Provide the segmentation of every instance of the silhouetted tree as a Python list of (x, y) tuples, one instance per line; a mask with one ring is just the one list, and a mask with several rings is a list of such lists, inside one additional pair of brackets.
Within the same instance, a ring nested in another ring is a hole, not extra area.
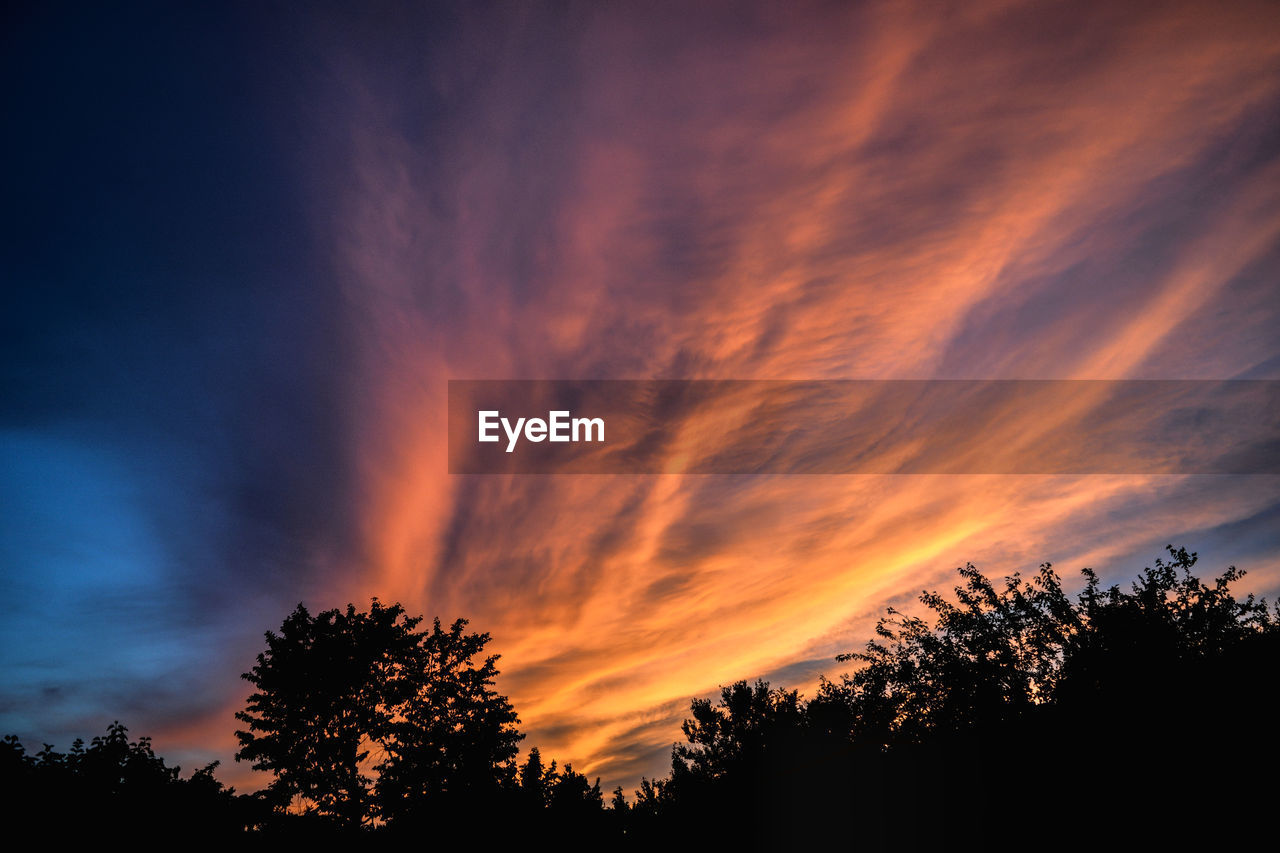
[(599, 786), (599, 777), (593, 783), (583, 774), (575, 772), (571, 764), (567, 763), (556, 777), (552, 785), (548, 802), (549, 806), (561, 821), (568, 822), (592, 820), (603, 811), (603, 796)]
[[(672, 795), (670, 779), (651, 779), (642, 776), (639, 788), (634, 792), (634, 801), (628, 808), (620, 788), (615, 791), (614, 806), (609, 815), (615, 841), (624, 841), (626, 849), (649, 850), (656, 844), (689, 848), (702, 842), (705, 836), (689, 837), (685, 832), (686, 828), (679, 802)], [(710, 824), (710, 819), (704, 819), (704, 824)]]
[(655, 779), (651, 780), (646, 777), (642, 777), (640, 786), (635, 793), (636, 800), (632, 808), (632, 812), (654, 818), (662, 816), (671, 800), (669, 780), (663, 779)]
[(816, 710), (827, 714), (830, 704), (845, 704), (854, 739), (884, 743), (925, 740), (933, 734), (965, 730), (979, 720), (994, 724), (1052, 697), (1063, 662), (1067, 643), (1083, 629), (1083, 615), (1062, 590), (1059, 578), (1046, 562), (1030, 582), (1015, 574), (999, 590), (971, 564), (957, 570), (966, 583), (955, 588), (957, 604), (932, 591), (919, 598), (936, 616), (932, 623), (919, 616), (906, 616), (891, 608), (874, 628), (878, 638), (867, 643), (865, 651), (837, 656), (837, 661), (862, 663), (862, 667), (838, 683), (822, 680)]
[(490, 635), (465, 632), (466, 620), (457, 620), (446, 631), (436, 619), (430, 632), (417, 630), (421, 617), (407, 617), (401, 604), (385, 606), (374, 599), (369, 612), (331, 610), (314, 617), (300, 604), (285, 621), (279, 634), (266, 632), (268, 647), (245, 678), (258, 688), (239, 717), (249, 729), (237, 732), (242, 747), (236, 756), (276, 775), (269, 789), (278, 809), (300, 796), (308, 812), (356, 828), (380, 818), (390, 826), (417, 824), (443, 814), (458, 818), (463, 810), (494, 806), (514, 785), (518, 718), (507, 699), (493, 690), (497, 655), (479, 658)]
[(556, 775), (555, 761), (550, 768), (544, 767), (539, 748), (532, 747), (525, 762), (519, 769), (519, 786), (522, 799), (528, 809), (539, 810), (548, 805), (549, 789), (554, 782)]
[(1278, 791), (1269, 771), (1259, 787), (1239, 787), (1257, 769), (1248, 747), (1266, 742), (1273, 725), (1271, 690), (1260, 677), (1280, 658), (1280, 619), (1251, 596), (1238, 600), (1229, 589), (1243, 575), (1233, 567), (1208, 586), (1190, 574), (1197, 555), (1172, 547), (1129, 588), (1102, 589), (1096, 573), (1085, 568), (1083, 591), (1070, 597), (1047, 562), (1029, 581), (1015, 575), (997, 585), (970, 564), (958, 570), (962, 582), (950, 597), (927, 591), (919, 598), (932, 618), (890, 610), (863, 651), (838, 657), (858, 667), (836, 681), (821, 679), (817, 696), (805, 703), (796, 693), (740, 682), (722, 689), (718, 704), (696, 699), (683, 726), (686, 742), (673, 746), (671, 778), (643, 784), (624, 826), (642, 847), (674, 835), (693, 847), (716, 843), (751, 850), (792, 846), (795, 827), (804, 827), (813, 846), (922, 849), (951, 843), (959, 832), (1026, 845), (1041, 835), (1058, 802), (1080, 809), (1082, 796), (1105, 805), (1087, 819), (1092, 830), (1110, 843), (1145, 845), (1191, 839), (1213, 846), (1226, 843), (1209, 817), (1187, 824), (1183, 792), (1210, 779), (1229, 785), (1248, 816), (1259, 817)]
[[(1094, 818), (1116, 843), (1150, 843), (1193, 837), (1174, 804), (1180, 789), (1207, 779), (1240, 779), (1249, 775), (1246, 746), (1266, 739), (1274, 709), (1260, 677), (1280, 654), (1280, 623), (1262, 601), (1235, 598), (1228, 588), (1244, 574), (1232, 567), (1208, 586), (1190, 574), (1197, 555), (1168, 546), (1169, 560), (1157, 559), (1127, 591), (1117, 586), (1102, 590), (1096, 573), (1085, 568), (1083, 589), (1073, 600), (1047, 562), (1030, 582), (1015, 575), (997, 587), (971, 565), (958, 570), (964, 581), (951, 600), (932, 592), (920, 596), (933, 620), (889, 611), (864, 651), (837, 658), (862, 665), (836, 682), (824, 680), (806, 710), (810, 730), (830, 738), (842, 734), (851, 772), (830, 777), (826, 788), (844, 790), (849, 800), (869, 805), (862, 827), (885, 844), (922, 809), (934, 811), (937, 820), (917, 830), (920, 845), (946, 840), (948, 827), (962, 821), (982, 832), (1009, 834), (1034, 832), (1036, 811), (974, 811), (954, 795), (959, 790), (995, 802), (1014, 780), (1043, 801), (1071, 800), (1085, 793), (1103, 803), (1122, 803)], [(913, 802), (883, 796), (883, 790), (912, 790)], [(1238, 795), (1262, 809), (1255, 794), (1242, 790)]]
[(540, 750), (534, 746), (519, 769), (519, 817), (529, 830), (552, 837), (568, 837), (590, 846), (614, 845), (625, 829), (614, 813), (606, 814), (598, 777), (594, 783), (567, 763), (561, 771), (554, 760), (548, 765), (543, 764)]
[(377, 795), (380, 815), (390, 823), (424, 819), (429, 812), (491, 809), (498, 798), (514, 786), (518, 743), (524, 737), (517, 729), (518, 717), (507, 698), (494, 690), (497, 654), (476, 660), (490, 640), (489, 634), (465, 633), (466, 620), (458, 620), (445, 632), (437, 618), (431, 631), (415, 646), (400, 677), (409, 692), (403, 692), (383, 745), (387, 758), (378, 765)]
[(804, 745), (803, 707), (798, 692), (772, 688), (760, 679), (752, 685), (743, 680), (722, 688), (719, 700), (714, 706), (708, 698), (691, 702), (692, 717), (681, 725), (687, 742), (673, 746), (671, 779), (660, 793), (667, 799), (665, 822), (680, 825), (682, 836), (707, 844), (716, 839), (736, 845), (785, 842), (785, 838), (771, 837), (770, 816), (791, 798), (794, 781), (788, 772)]
[(673, 781), (682, 782), (692, 776), (708, 781), (764, 770), (769, 750), (783, 748), (798, 732), (802, 723), (802, 710), (798, 692), (770, 688), (766, 681), (758, 681), (752, 686), (741, 680), (722, 689), (719, 704), (712, 706), (710, 699), (695, 699), (691, 705), (692, 717), (681, 725), (688, 744), (677, 744), (673, 749)]
[(114, 722), (102, 736), (95, 736), (87, 746), (78, 738), (68, 753), (60, 753), (47, 743), (34, 755), (29, 755), (15, 736), (6, 736), (0, 748), (0, 789), (5, 790), (4, 804), (11, 814), (35, 826), (57, 827), (62, 836), (82, 830), (130, 835), (143, 825), (154, 832), (197, 829), (207, 836), (236, 832), (257, 824), (261, 815), (254, 811), (252, 798), (238, 797), (212, 777), (217, 761), (203, 767), (186, 780), (180, 777), (180, 767), (170, 767), (155, 753), (147, 736), (131, 742), (124, 725)]
[(921, 742), (935, 735), (967, 731), (977, 724), (997, 726), (1080, 690), (1119, 690), (1135, 683), (1148, 683), (1153, 672), (1165, 683), (1177, 676), (1170, 668), (1221, 654), (1277, 629), (1264, 601), (1234, 599), (1228, 588), (1244, 574), (1231, 566), (1210, 588), (1190, 574), (1197, 555), (1169, 546), (1170, 563), (1158, 558), (1126, 592), (1115, 586), (1102, 592), (1096, 573), (1084, 568), (1085, 587), (1074, 602), (1062, 589), (1059, 577), (1046, 562), (1030, 582), (1012, 575), (999, 590), (972, 565), (957, 570), (966, 583), (955, 588), (956, 604), (933, 591), (919, 598), (936, 615), (932, 622), (892, 610), (875, 627), (879, 639), (867, 643), (865, 651), (838, 656), (836, 660), (863, 664), (838, 682), (822, 681), (818, 703), (846, 705), (853, 738), (883, 743)]
[[(328, 611), (314, 618), (299, 604), (245, 677), (257, 688), (241, 718), (239, 759), (276, 773), (265, 797), (238, 797), (215, 781), (211, 764), (184, 780), (155, 753), (147, 737), (131, 742), (121, 724), (63, 754), (47, 744), (32, 756), (12, 735), (0, 742), (0, 773), (12, 812), (39, 826), (58, 821), (70, 806), (83, 825), (120, 834), (142, 823), (149, 831), (257, 829), (290, 837), (383, 821), (376, 834), (427, 833), (436, 846), (512, 842), (519, 837), (562, 838), (605, 849), (692, 848), (791, 849), (802, 831), (808, 847), (922, 849), (949, 844), (962, 834), (993, 846), (1037, 846), (1057, 837), (1065, 813), (1080, 839), (1109, 846), (1199, 845), (1213, 850), (1267, 840), (1263, 816), (1280, 793), (1261, 747), (1274, 735), (1273, 673), (1280, 651), (1280, 612), (1230, 590), (1243, 574), (1232, 567), (1208, 585), (1191, 575), (1197, 555), (1171, 547), (1127, 589), (1103, 586), (1088, 568), (1079, 594), (1069, 596), (1047, 562), (1029, 581), (1017, 575), (995, 584), (968, 564), (952, 596), (922, 593), (923, 614), (909, 616), (890, 609), (863, 650), (837, 658), (856, 667), (836, 680), (821, 679), (815, 698), (743, 680), (722, 688), (718, 700), (693, 700), (667, 779), (643, 779), (631, 805), (618, 787), (606, 811), (598, 781), (544, 759), (537, 748), (517, 767), (518, 719), (508, 700), (494, 690), (497, 655), (483, 655), (490, 636), (465, 632), (465, 620), (421, 632), (399, 605)], [(281, 808), (301, 796), (309, 812), (284, 816)]]
[(374, 599), (368, 612), (359, 612), (350, 604), (345, 611), (330, 610), (313, 617), (301, 603), (285, 620), (279, 633), (266, 632), (267, 650), (257, 656), (257, 664), (243, 677), (257, 688), (238, 717), (249, 729), (235, 732), (242, 746), (235, 759), (254, 762), (252, 767), (274, 773), (269, 789), (279, 807), (300, 796), (308, 809), (355, 827), (371, 819), (371, 779), (367, 772), (371, 745), (391, 737), (395, 712), (417, 687), (404, 673), (418, 662), (423, 635), (414, 630), (421, 617), (406, 617), (400, 604), (385, 606)]
[(623, 787), (619, 785), (613, 790), (609, 808), (618, 813), (624, 813), (628, 811), (630, 807), (626, 799)]

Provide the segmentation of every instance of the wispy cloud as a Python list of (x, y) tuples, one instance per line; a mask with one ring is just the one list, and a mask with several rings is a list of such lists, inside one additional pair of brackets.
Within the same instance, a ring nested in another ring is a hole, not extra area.
[[(504, 654), (505, 681), (536, 743), (616, 782), (660, 770), (683, 703), (732, 679), (768, 673), (857, 642), (883, 602), (945, 579), (945, 569), (975, 558), (994, 571), (1030, 568), (1043, 559), (1111, 566), (1164, 542), (1256, 514), (1280, 500), (1275, 483), (1168, 477), (720, 477), (451, 478), (445, 475), (445, 381), (449, 378), (1222, 378), (1244, 374), (1276, 355), (1259, 331), (1279, 308), (1269, 281), (1280, 231), (1272, 109), (1280, 98), (1280, 20), (1268, 5), (956, 4), (666, 9), (649, 4), (595, 9), (559, 22), (485, 19), (429, 60), (428, 91), (353, 60), (362, 128), (348, 138), (333, 238), (364, 352), (357, 404), (368, 415), (357, 446), (367, 497), (361, 504), (371, 574), (354, 575), (338, 596), (377, 593), (405, 598), (429, 613), (470, 615)], [(394, 120), (406, 99), (431, 98), (444, 117), (431, 136), (400, 132)], [(673, 437), (713, 428), (701, 412), (666, 425)], [(1010, 439), (1040, 427), (1030, 422), (1001, 424)]]
[[(993, 573), (1031, 568), (1048, 558), (1067, 571), (1089, 564), (1127, 576), (1170, 538), (1250, 569), (1252, 589), (1280, 588), (1276, 478), (1145, 476), (731, 476), (449, 477), (446, 447), (446, 382), (452, 378), (647, 379), (1278, 378), (1276, 271), (1280, 262), (1280, 15), (1273, 3), (611, 4), (398, 12), (377, 19), (338, 9), (281, 29), (279, 78), (265, 77), (300, 127), (282, 131), (305, 187), (307, 279), (254, 290), (257, 347), (234, 353), (239, 372), (194, 371), (224, 383), (208, 393), (221, 444), (190, 451), (209, 507), (198, 536), (245, 565), (183, 588), (208, 591), (221, 614), (198, 641), (216, 672), (218, 712), (159, 711), (158, 749), (202, 743), (227, 753), (254, 641), (300, 597), (322, 607), (379, 596), (492, 633), (507, 689), (535, 746), (610, 786), (663, 772), (688, 701), (734, 679), (766, 676), (811, 690), (822, 661), (861, 643), (885, 603), (904, 602), (969, 559)], [(674, 411), (664, 428), (673, 465), (753, 401)], [(1048, 425), (1088, 409), (1003, 420), (991, 441), (1029, 447)], [(291, 316), (306, 340), (285, 346)]]

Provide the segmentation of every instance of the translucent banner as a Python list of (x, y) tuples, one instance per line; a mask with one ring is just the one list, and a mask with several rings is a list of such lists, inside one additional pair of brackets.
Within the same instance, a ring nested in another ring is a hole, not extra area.
[(717, 380), (453, 380), (449, 382), (449, 473), (458, 474), (1280, 474), (1280, 382), (1267, 380), (833, 380), (811, 381)]

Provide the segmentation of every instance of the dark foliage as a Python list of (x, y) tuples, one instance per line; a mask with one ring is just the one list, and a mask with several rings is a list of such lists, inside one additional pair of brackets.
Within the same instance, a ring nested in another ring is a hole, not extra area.
[(922, 849), (962, 844), (1001, 849), (1089, 845), (1242, 848), (1274, 840), (1269, 815), (1278, 793), (1268, 748), (1274, 733), (1274, 669), (1280, 654), (1280, 615), (1252, 597), (1236, 598), (1230, 589), (1243, 575), (1233, 567), (1206, 585), (1191, 574), (1197, 555), (1173, 547), (1127, 589), (1102, 587), (1096, 574), (1085, 568), (1081, 592), (1071, 597), (1048, 563), (1027, 580), (1015, 575), (996, 585), (970, 564), (950, 597), (930, 591), (919, 597), (927, 616), (888, 611), (863, 649), (837, 658), (853, 668), (835, 680), (822, 679), (812, 700), (757, 680), (723, 687), (718, 700), (694, 700), (667, 779), (643, 779), (630, 804), (619, 786), (606, 809), (599, 783), (532, 750), (517, 766), (518, 720), (509, 702), (494, 690), (497, 656), (482, 656), (490, 637), (465, 633), (465, 620), (424, 632), (398, 605), (309, 614), (300, 604), (246, 676), (257, 688), (245, 712), (239, 757), (275, 774), (262, 796), (236, 796), (213, 779), (213, 764), (184, 779), (154, 754), (146, 737), (131, 743), (121, 725), (64, 755), (47, 746), (33, 757), (11, 736), (0, 750), (0, 767), (19, 815), (50, 821), (68, 804), (97, 827), (120, 828), (142, 816), (161, 827), (327, 838), (358, 834), (363, 842), (425, 839), (443, 846), (499, 847), (530, 837), (556, 838), (608, 849), (701, 849), (713, 845), (745, 849)]
[(245, 678), (258, 688), (239, 717), (249, 729), (237, 732), (242, 747), (236, 757), (275, 774), (269, 790), (278, 811), (291, 807), (354, 830), (377, 821), (407, 829), (445, 813), (454, 817), (488, 808), (513, 786), (517, 745), (522, 736), (515, 727), (518, 719), (508, 700), (493, 689), (497, 655), (476, 662), (490, 636), (465, 633), (465, 620), (457, 620), (446, 632), (436, 620), (430, 633), (416, 630), (422, 617), (407, 617), (399, 604), (384, 606), (375, 599), (368, 612), (329, 610), (313, 618), (301, 603), (285, 621), (279, 634), (266, 632), (268, 647)]
[(280, 633), (266, 632), (267, 650), (257, 656), (257, 664), (243, 677), (255, 686), (246, 710), (235, 715), (249, 727), (236, 733), (242, 747), (235, 757), (275, 775), (268, 789), (272, 801), (281, 809), (297, 800), (304, 810), (356, 827), (372, 819), (372, 781), (365, 770), (371, 746), (391, 737), (393, 709), (403, 703), (413, 689), (403, 673), (413, 665), (422, 636), (414, 630), (421, 618), (406, 618), (400, 605), (386, 607), (374, 600), (369, 612), (358, 612), (352, 604), (344, 611), (330, 610), (313, 617), (301, 603), (284, 621)]
[(437, 619), (431, 631), (416, 642), (397, 677), (404, 683), (381, 745), (387, 758), (378, 764), (376, 790), (379, 816), (389, 824), (439, 825), (442, 814), (456, 820), (462, 814), (482, 815), (507, 798), (514, 785), (518, 744), (523, 737), (516, 728), (518, 717), (507, 699), (493, 690), (497, 655), (475, 661), (491, 638), (486, 634), (465, 634), (465, 620), (458, 620), (445, 632)]
[[(934, 592), (920, 596), (932, 619), (889, 611), (864, 649), (838, 658), (857, 667), (836, 681), (824, 680), (810, 702), (762, 683), (725, 687), (718, 705), (696, 700), (684, 728), (688, 744), (674, 746), (672, 778), (638, 793), (631, 819), (632, 832), (652, 841), (671, 828), (700, 844), (719, 839), (753, 850), (793, 845), (800, 827), (809, 839), (834, 848), (917, 849), (954, 844), (959, 833), (984, 846), (1006, 847), (1054, 843), (1043, 835), (1049, 827), (1114, 844), (1241, 844), (1269, 832), (1262, 820), (1278, 793), (1273, 773), (1261, 771), (1259, 749), (1273, 737), (1272, 674), (1280, 649), (1280, 623), (1264, 602), (1233, 597), (1229, 587), (1244, 574), (1231, 567), (1209, 586), (1190, 574), (1197, 555), (1172, 547), (1128, 589), (1101, 589), (1096, 573), (1085, 569), (1083, 590), (1073, 599), (1047, 563), (1028, 581), (1017, 575), (996, 586), (971, 565), (958, 571), (963, 581), (950, 599)], [(1209, 810), (1230, 797), (1231, 817)]]
[(598, 778), (593, 783), (584, 775), (573, 770), (569, 763), (561, 771), (554, 760), (547, 767), (542, 760), (540, 750), (534, 746), (518, 772), (519, 793), (513, 813), (525, 826), (545, 832), (567, 834), (585, 841), (603, 842), (606, 838), (607, 826), (603, 797)]
[(170, 767), (153, 751), (149, 737), (130, 742), (126, 727), (117, 722), (109, 726), (105, 735), (93, 737), (88, 746), (77, 738), (69, 753), (59, 753), (49, 743), (32, 756), (12, 734), (0, 743), (0, 776), (5, 792), (5, 805), (13, 820), (55, 831), (63, 838), (103, 834), (128, 837), (142, 824), (159, 834), (181, 830), (214, 837), (235, 833), (260, 825), (268, 813), (255, 798), (236, 795), (213, 778), (216, 761), (183, 779), (178, 766)]

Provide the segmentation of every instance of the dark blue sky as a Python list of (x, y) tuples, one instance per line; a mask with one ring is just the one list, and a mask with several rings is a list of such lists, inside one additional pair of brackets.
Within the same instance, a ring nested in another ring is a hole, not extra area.
[(130, 719), (148, 706), (175, 704), (191, 714), (218, 701), (208, 669), (242, 670), (243, 658), (209, 654), (229, 643), (245, 651), (255, 640), (225, 628), (244, 619), (271, 625), (279, 608), (300, 594), (298, 538), (324, 531), (336, 552), (344, 548), (348, 472), (344, 448), (347, 417), (338, 397), (350, 344), (338, 320), (335, 278), (316, 247), (297, 164), (307, 104), (290, 82), (307, 73), (304, 54), (280, 49), (289, 18), (243, 6), (132, 5), (125, 8), (40, 4), (13, 12), (3, 52), (7, 125), (5, 144), (4, 310), (0, 312), (0, 427), (3, 431), (3, 653), (6, 729), (56, 733), (96, 725), (104, 712)]

